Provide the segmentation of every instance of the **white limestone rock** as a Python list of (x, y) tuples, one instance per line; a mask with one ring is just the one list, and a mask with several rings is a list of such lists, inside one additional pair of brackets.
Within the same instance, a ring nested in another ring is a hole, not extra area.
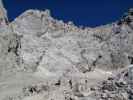
[[(132, 10), (129, 11), (128, 15), (118, 22), (94, 28), (86, 28), (84, 29), (76, 27), (72, 22), (66, 23), (52, 18), (49, 11), (28, 10), (21, 15), (8, 25), (0, 26), (0, 64), (1, 73), (0, 82), (0, 87), (2, 91), (0, 89), (0, 100), (32, 100), (36, 98), (39, 100), (43, 100), (44, 98), (47, 100), (96, 100), (97, 96), (92, 96), (91, 85), (96, 86), (100, 82), (106, 79), (114, 73), (128, 65), (133, 63), (133, 51), (132, 46), (133, 34), (132, 21), (133, 23), (132, 14)], [(47, 90), (42, 89), (45, 83)], [(7, 89), (7, 85), (9, 88), (9, 92), (6, 93)], [(15, 91), (19, 91), (17, 95)], [(40, 87), (37, 85), (41, 83)], [(23, 84), (19, 83), (20, 80)], [(27, 89), (24, 92), (23, 89)], [(6, 88), (2, 88), (3, 86)], [(15, 79), (12, 81), (10, 80)]]

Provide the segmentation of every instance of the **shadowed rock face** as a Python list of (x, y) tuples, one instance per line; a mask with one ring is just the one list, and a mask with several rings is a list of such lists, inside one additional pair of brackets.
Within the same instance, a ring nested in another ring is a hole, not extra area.
[[(97, 84), (112, 75), (112, 73), (117, 72), (117, 70), (120, 70), (133, 63), (133, 47), (132, 43), (133, 39), (133, 11), (131, 8), (128, 13), (119, 21), (106, 25), (94, 28), (88, 28), (82, 29), (74, 26), (72, 22), (66, 23), (57, 20), (51, 17), (49, 11), (28, 10), (21, 15), (8, 25), (0, 25), (0, 63), (0, 75), (1, 73), (0, 82), (0, 94), (1, 100), (34, 100), (36, 97), (39, 100), (43, 100), (44, 98), (47, 100), (95, 100), (100, 95), (91, 95), (94, 94), (92, 86), (96, 86), (98, 89)], [(108, 91), (115, 91), (116, 89), (112, 87), (112, 83), (110, 86), (112, 90)], [(94, 92), (99, 93), (98, 90)], [(106, 99), (100, 97), (104, 100)], [(110, 100), (115, 100), (114, 98)]]

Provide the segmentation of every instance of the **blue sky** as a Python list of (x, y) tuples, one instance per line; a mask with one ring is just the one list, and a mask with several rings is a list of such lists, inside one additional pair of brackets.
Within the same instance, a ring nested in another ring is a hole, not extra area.
[(39, 9), (41, 10), (50, 9), (51, 13), (52, 16), (57, 19), (60, 19), (66, 22), (71, 21), (72, 21), (78, 26), (82, 25), (83, 26), (95, 27), (96, 26), (105, 24), (110, 23), (119, 19), (123, 14), (125, 12), (130, 8), (133, 7), (133, 0), (3, 0), (6, 8), (7, 8), (8, 12), (9, 20), (11, 21), (16, 17), (18, 16), (23, 12), (28, 9)]

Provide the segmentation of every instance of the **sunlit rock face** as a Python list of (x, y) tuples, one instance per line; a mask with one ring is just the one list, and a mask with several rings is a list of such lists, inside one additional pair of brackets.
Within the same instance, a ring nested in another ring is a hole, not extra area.
[[(111, 24), (105, 25), (99, 27), (93, 28), (85, 28), (83, 29), (76, 26), (71, 22), (65, 23), (62, 21), (57, 20), (51, 17), (49, 10), (44, 11), (34, 10), (29, 10), (25, 12), (17, 18), (12, 22), (4, 26), (0, 26), (0, 64), (1, 71), (0, 72), (1, 75), (0, 80), (0, 100), (64, 100), (97, 100), (97, 98), (101, 98), (101, 100), (106, 100), (99, 96), (97, 89), (92, 88), (92, 86), (98, 88), (97, 84), (101, 81), (105, 80), (109, 77), (112, 77), (116, 73), (129, 65), (133, 63), (133, 48), (132, 44), (133, 38), (133, 11), (131, 8), (128, 13), (120, 20)], [(123, 100), (129, 100), (128, 98)], [(112, 98), (111, 100), (116, 100)]]
[(21, 47), (19, 50), (19, 55), (25, 68), (35, 70), (39, 67), (43, 67), (50, 71), (64, 71), (68, 69), (73, 67), (75, 71), (79, 71), (84, 73), (95, 69), (96, 68), (101, 68), (105, 70), (112, 70), (120, 68), (130, 64), (129, 58), (132, 58), (132, 23), (132, 18), (131, 11), (129, 11), (130, 14), (128, 15), (131, 22), (127, 22), (126, 16), (123, 22), (119, 25), (120, 22), (115, 23), (98, 27), (94, 28), (88, 28), (82, 29), (78, 28), (71, 23), (64, 23), (61, 21), (56, 20), (51, 17), (49, 11), (47, 11), (29, 10), (24, 13), (19, 17), (15, 19), (15, 21), (11, 24), (15, 33), (22, 38), (20, 39)]

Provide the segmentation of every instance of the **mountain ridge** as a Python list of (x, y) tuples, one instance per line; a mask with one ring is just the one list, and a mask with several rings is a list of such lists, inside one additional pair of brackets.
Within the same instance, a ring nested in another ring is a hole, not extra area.
[[(121, 98), (118, 100), (132, 100), (131, 93), (132, 92), (124, 91), (128, 94), (122, 95), (123, 93), (120, 89), (114, 97), (110, 96), (105, 96), (106, 94), (111, 93), (119, 90), (115, 89), (121, 83), (115, 83), (118, 85), (114, 85), (116, 79), (119, 75), (114, 74), (133, 63), (133, 48), (132, 44), (133, 38), (133, 9), (130, 9), (126, 15), (120, 20), (113, 23), (94, 28), (80, 28), (76, 26), (71, 22), (65, 23), (62, 21), (57, 20), (51, 17), (49, 10), (44, 11), (32, 10), (28, 10), (18, 17), (13, 21), (0, 26), (0, 56), (1, 54), (0, 63), (0, 69), (1, 67), (0, 76), (1, 81), (0, 84), (0, 100), (32, 100), (36, 98), (40, 100), (46, 99), (47, 100), (95, 100), (99, 99), (104, 100), (116, 100), (117, 97)], [(131, 75), (131, 77), (123, 76), (122, 72), (119, 73), (123, 80), (122, 82), (127, 82), (126, 85), (133, 86), (127, 81), (132, 77), (131, 73), (124, 69), (124, 73)], [(109, 87), (108, 80), (110, 77), (114, 79), (112, 85), (114, 88)], [(124, 88), (125, 84), (123, 83), (122, 89), (131, 91), (132, 87), (130, 89)], [(100, 94), (103, 85), (105, 93)], [(102, 83), (106, 80), (105, 84), (100, 84), (101, 87), (99, 87), (99, 82)], [(109, 88), (105, 88), (107, 85)], [(94, 88), (100, 88), (98, 90)]]

